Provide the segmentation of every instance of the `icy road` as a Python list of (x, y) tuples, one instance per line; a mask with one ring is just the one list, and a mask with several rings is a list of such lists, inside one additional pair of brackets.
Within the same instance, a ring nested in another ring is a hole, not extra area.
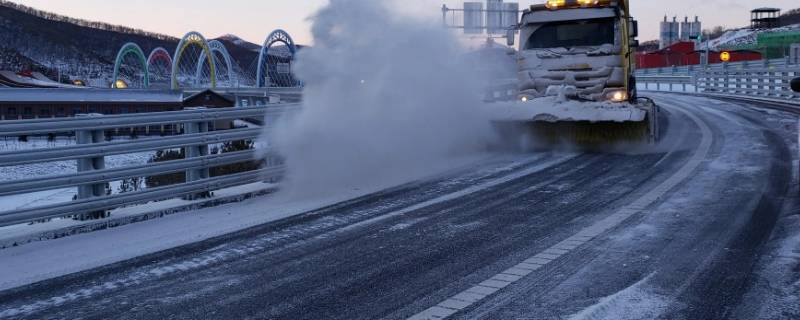
[[(98, 268), (0, 292), (0, 318), (19, 319), (433, 319), (643, 319), (800, 318), (795, 295), (799, 286), (791, 270), (799, 261), (796, 251), (782, 248), (791, 237), (785, 224), (796, 200), (793, 159), (796, 153), (797, 115), (762, 109), (750, 104), (666, 94), (652, 94), (665, 111), (667, 124), (663, 146), (654, 150), (612, 154), (590, 153), (550, 153), (494, 157), (466, 170), (402, 186), (251, 229)], [(25, 256), (4, 255), (0, 263), (16, 263)]]

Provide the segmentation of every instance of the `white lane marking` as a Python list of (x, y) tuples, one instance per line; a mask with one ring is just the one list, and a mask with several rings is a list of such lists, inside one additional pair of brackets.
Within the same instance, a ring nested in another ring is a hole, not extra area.
[[(409, 318), (414, 320), (433, 319), (444, 319), (484, 299), (490, 295), (522, 279), (525, 275), (519, 275), (519, 270), (531, 270), (528, 274), (535, 270), (544, 266), (615, 227), (634, 215), (640, 213), (646, 213), (646, 208), (657, 201), (667, 193), (689, 178), (692, 174), (703, 162), (710, 152), (713, 141), (713, 136), (710, 128), (703, 120), (687, 111), (682, 107), (676, 105), (675, 109), (688, 117), (700, 128), (702, 136), (700, 144), (690, 160), (675, 173), (662, 183), (632, 203), (620, 209), (615, 213), (592, 225), (583, 229), (578, 233), (555, 245), (492, 277), (476, 286), (465, 291), (478, 293), (483, 295), (483, 299), (463, 299), (460, 293), (433, 307), (425, 310)], [(458, 300), (463, 303), (453, 303), (452, 300)]]
[(464, 291), (465, 292), (474, 293), (482, 295), (489, 295), (494, 293), (498, 291), (498, 289), (496, 288), (489, 287), (478, 285), (476, 285)]
[(453, 297), (455, 299), (468, 302), (475, 302), (480, 300), (487, 296), (483, 294), (466, 291), (461, 293), (460, 293)]

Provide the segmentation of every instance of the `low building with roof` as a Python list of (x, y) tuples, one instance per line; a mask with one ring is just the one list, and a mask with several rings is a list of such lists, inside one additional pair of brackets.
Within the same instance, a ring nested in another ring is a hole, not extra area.
[[(187, 107), (207, 107), (211, 108), (234, 107), (235, 103), (233, 99), (211, 90), (204, 91), (185, 97), (183, 91), (155, 90), (121, 90), (99, 89), (34, 89), (2, 88), (0, 92), (0, 121), (49, 118), (72, 117), (78, 114), (97, 113), (106, 115), (174, 111), (182, 110)], [(142, 128), (131, 128), (127, 130), (117, 130), (114, 134), (150, 134), (154, 133), (167, 134), (176, 132), (180, 128), (176, 125), (167, 125)], [(218, 129), (230, 128), (228, 123), (214, 123)]]

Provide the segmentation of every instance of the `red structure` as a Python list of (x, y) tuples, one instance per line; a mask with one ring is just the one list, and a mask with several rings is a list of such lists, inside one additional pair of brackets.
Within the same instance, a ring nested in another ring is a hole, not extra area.
[[(701, 60), (704, 50), (695, 50), (695, 42), (678, 42), (666, 48), (657, 51), (638, 53), (636, 55), (636, 60), (637, 68), (658, 68), (676, 66), (698, 65), (701, 64)], [(737, 51), (730, 51), (731, 58), (729, 62), (761, 60), (763, 58), (761, 52), (742, 50)], [(716, 51), (709, 51), (709, 64), (721, 63), (720, 52)]]

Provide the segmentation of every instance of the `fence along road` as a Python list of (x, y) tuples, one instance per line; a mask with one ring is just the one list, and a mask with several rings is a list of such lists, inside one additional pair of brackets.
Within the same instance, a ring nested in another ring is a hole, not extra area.
[[(800, 66), (777, 68), (741, 68), (710, 69), (703, 71), (693, 72), (687, 75), (679, 74), (655, 74), (648, 72), (638, 72), (636, 78), (640, 88), (646, 89), (665, 90), (661, 87), (666, 85), (669, 91), (673, 91), (677, 85), (679, 91), (737, 96), (749, 98), (764, 98), (785, 101), (800, 101), (800, 93), (792, 91), (790, 84), (792, 80), (800, 76)], [(656, 88), (651, 88), (654, 84)]]
[[(9, 152), (0, 152), (0, 168), (12, 166), (74, 160), (78, 163), (78, 172), (4, 181), (0, 186), (0, 196), (15, 195), (74, 187), (78, 187), (78, 198), (71, 202), (0, 212), (0, 227), (44, 219), (86, 214), (131, 205), (186, 196), (191, 197), (219, 189), (273, 179), (281, 176), (285, 168), (280, 164), (271, 163), (257, 170), (215, 177), (208, 176), (209, 169), (215, 167), (255, 160), (255, 151), (251, 150), (212, 155), (208, 155), (208, 146), (232, 141), (257, 139), (263, 133), (261, 128), (208, 131), (209, 124), (216, 121), (250, 118), (263, 119), (287, 116), (300, 109), (300, 104), (279, 104), (265, 107), (242, 107), (223, 109), (189, 109), (182, 111), (117, 115), (88, 115), (83, 117), (3, 121), (0, 125), (0, 136), (44, 135), (54, 133), (75, 133), (78, 144), (70, 146)], [(105, 183), (137, 177), (144, 177), (186, 171), (186, 179), (184, 183), (112, 195), (104, 194)], [(177, 148), (183, 148), (187, 158), (159, 163), (106, 169), (104, 158), (108, 156)], [(104, 131), (119, 128), (142, 127), (162, 124), (182, 124), (185, 129), (183, 134), (162, 137), (120, 141), (104, 141)]]

